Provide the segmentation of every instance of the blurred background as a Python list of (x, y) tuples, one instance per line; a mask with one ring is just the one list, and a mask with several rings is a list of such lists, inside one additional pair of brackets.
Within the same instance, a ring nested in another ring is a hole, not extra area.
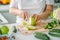
[[(0, 0), (0, 15), (3, 15), (1, 16), (0, 17), (0, 23), (15, 23), (16, 21), (16, 17), (15, 16), (10, 14), (9, 11), (9, 6), (10, 0)], [(2, 18), (2, 16), (3, 16), (3, 17)]]
[[(9, 14), (9, 6), (10, 0), (0, 0), (0, 23), (15, 23), (16, 21), (16, 17), (13, 15)], [(53, 9), (54, 11), (57, 7), (58, 6), (60, 5), (60, 0), (54, 0), (54, 9)]]

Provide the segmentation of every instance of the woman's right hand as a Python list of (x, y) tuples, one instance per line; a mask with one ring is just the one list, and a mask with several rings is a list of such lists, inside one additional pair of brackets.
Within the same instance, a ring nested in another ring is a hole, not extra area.
[(18, 16), (25, 20), (27, 20), (28, 16), (28, 12), (23, 10), (20, 10)]

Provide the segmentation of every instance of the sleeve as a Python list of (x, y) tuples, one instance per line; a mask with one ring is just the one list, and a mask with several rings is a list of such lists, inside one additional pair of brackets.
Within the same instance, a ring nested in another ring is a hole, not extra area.
[(54, 0), (46, 0), (46, 4), (49, 5), (54, 5)]
[(18, 8), (18, 2), (15, 0), (11, 0), (10, 5), (10, 9), (11, 7)]

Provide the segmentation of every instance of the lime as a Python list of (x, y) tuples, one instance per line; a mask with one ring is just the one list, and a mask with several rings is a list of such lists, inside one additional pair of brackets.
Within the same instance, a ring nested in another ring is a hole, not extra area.
[(9, 30), (9, 28), (5, 25), (3, 25), (1, 29), (1, 33), (4, 34), (8, 34)]

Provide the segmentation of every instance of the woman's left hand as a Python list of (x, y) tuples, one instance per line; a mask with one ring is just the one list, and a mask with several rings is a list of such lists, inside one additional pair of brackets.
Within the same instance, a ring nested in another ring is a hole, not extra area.
[(30, 17), (34, 17), (36, 22), (40, 20), (40, 16), (38, 14), (34, 14)]

